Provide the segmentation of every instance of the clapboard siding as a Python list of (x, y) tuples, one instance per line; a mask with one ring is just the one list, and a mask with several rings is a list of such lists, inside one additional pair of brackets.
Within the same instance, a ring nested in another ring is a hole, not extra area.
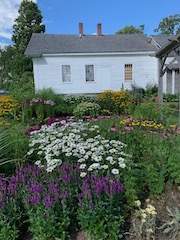
[[(141, 87), (145, 87), (147, 83), (152, 82), (156, 82), (157, 76), (157, 65), (156, 58), (149, 56), (149, 53), (133, 53), (135, 54), (121, 55), (114, 54), (108, 55), (100, 55), (72, 56), (52, 56), (43, 56), (40, 58), (34, 58), (33, 62), (34, 68), (35, 87), (37, 91), (38, 90), (51, 87), (58, 93), (68, 94), (77, 93), (97, 93), (107, 88), (113, 90), (120, 90), (123, 86), (125, 90), (130, 88), (132, 83), (136, 84)], [(70, 65), (71, 69), (71, 83), (62, 83), (62, 65)], [(94, 74), (95, 82), (85, 82), (85, 65), (94, 65)], [(124, 81), (124, 64), (132, 64), (133, 68), (133, 81)], [(100, 79), (102, 75), (105, 79)]]

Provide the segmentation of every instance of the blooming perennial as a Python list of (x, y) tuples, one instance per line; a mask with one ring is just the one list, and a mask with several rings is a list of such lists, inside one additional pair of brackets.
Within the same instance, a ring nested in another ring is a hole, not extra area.
[(120, 169), (125, 168), (127, 161), (130, 156), (124, 152), (125, 144), (118, 140), (108, 140), (102, 137), (99, 133), (99, 128), (97, 125), (89, 126), (89, 123), (85, 123), (81, 121), (77, 122), (68, 122), (64, 120), (55, 122), (48, 126), (44, 124), (39, 130), (31, 131), (30, 136), (29, 145), (30, 149), (27, 155), (36, 154), (38, 158), (35, 164), (41, 167), (45, 167), (47, 172), (52, 172), (57, 166), (62, 164), (63, 161), (69, 160), (73, 163), (77, 164), (78, 163), (80, 164), (79, 168), (81, 169), (81, 177), (85, 177), (87, 172), (92, 172), (92, 171), (104, 173), (111, 173), (115, 175), (119, 174)]

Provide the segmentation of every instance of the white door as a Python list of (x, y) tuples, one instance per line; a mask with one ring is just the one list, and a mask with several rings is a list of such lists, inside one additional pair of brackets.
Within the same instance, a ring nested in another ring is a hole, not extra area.
[(111, 76), (110, 67), (108, 66), (100, 66), (99, 71), (100, 86), (100, 90), (102, 91), (106, 90), (110, 90), (111, 88)]

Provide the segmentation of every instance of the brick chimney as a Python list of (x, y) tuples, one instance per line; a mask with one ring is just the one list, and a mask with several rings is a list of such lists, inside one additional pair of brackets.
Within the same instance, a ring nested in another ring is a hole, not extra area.
[(102, 36), (102, 26), (99, 22), (97, 25), (97, 34), (98, 36)]
[(83, 35), (83, 23), (79, 23), (79, 36), (82, 37)]

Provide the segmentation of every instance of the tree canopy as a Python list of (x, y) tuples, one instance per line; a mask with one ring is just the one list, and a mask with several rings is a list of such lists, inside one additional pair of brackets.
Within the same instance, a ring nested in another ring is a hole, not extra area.
[(160, 34), (166, 34), (171, 35), (169, 34), (174, 34), (174, 35), (180, 32), (180, 14), (173, 14), (175, 15), (171, 15), (168, 17), (163, 18), (162, 21), (161, 21), (156, 29), (154, 29), (154, 32), (156, 32)]
[(144, 25), (140, 25), (139, 28), (134, 27), (133, 25), (128, 25), (130, 26), (126, 26), (122, 29), (118, 30), (115, 34), (130, 34), (139, 33), (143, 33), (144, 31)]
[(8, 89), (10, 84), (13, 79), (20, 79), (22, 75), (27, 77), (25, 84), (28, 82), (28, 78), (32, 79), (33, 71), (32, 62), (31, 58), (24, 56), (24, 52), (30, 40), (32, 33), (41, 33), (45, 32), (45, 26), (42, 22), (42, 17), (41, 12), (38, 8), (38, 5), (31, 0), (23, 0), (18, 11), (19, 15), (15, 20), (15, 24), (13, 26), (13, 32), (12, 37), (13, 45), (0, 50), (0, 88)]
[(18, 11), (19, 15), (15, 20), (15, 24), (13, 26), (13, 30), (12, 41), (14, 42), (14, 46), (18, 49), (22, 48), (26, 48), (28, 44), (31, 37), (32, 33), (44, 33), (45, 31), (45, 26), (46, 25), (42, 24), (42, 17), (41, 12), (38, 8), (37, 4), (33, 2), (30, 0), (23, 0)]

